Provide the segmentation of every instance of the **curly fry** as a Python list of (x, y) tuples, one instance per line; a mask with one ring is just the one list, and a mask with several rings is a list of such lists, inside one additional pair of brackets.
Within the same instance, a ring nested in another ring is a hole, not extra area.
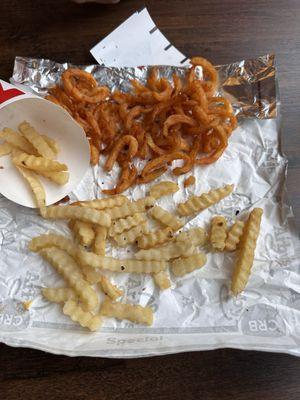
[(127, 153), (127, 157), (128, 159), (132, 159), (134, 157), (138, 150), (138, 144), (137, 139), (130, 135), (125, 135), (115, 143), (115, 144), (110, 155), (109, 155), (107, 159), (104, 167), (106, 171), (111, 171), (112, 168), (119, 154), (122, 149), (127, 147), (128, 148)]
[(168, 136), (168, 132), (170, 127), (177, 124), (183, 124), (181, 123), (187, 124), (191, 126), (195, 126), (196, 124), (195, 120), (192, 118), (186, 115), (178, 114), (173, 114), (166, 119), (163, 126), (163, 134), (164, 136)]

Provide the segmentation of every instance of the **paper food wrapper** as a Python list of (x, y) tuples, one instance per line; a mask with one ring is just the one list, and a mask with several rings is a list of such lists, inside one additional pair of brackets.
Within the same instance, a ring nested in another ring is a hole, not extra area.
[[(5, 126), (17, 131), (18, 125), (25, 120), (40, 132), (56, 140), (61, 150), (58, 156), (58, 161), (62, 162), (68, 165), (69, 171), (69, 180), (67, 184), (60, 186), (44, 178), (40, 177), (46, 192), (46, 202), (48, 206), (62, 199), (76, 187), (77, 187), (89, 167), (89, 145), (82, 127), (74, 121), (70, 115), (62, 108), (44, 99), (36, 94), (29, 88), (23, 85), (14, 86), (0, 79), (0, 132)], [(0, 158), (0, 193), (10, 200), (23, 206), (34, 208), (36, 205), (30, 187), (12, 163), (9, 155)]]
[[(159, 199), (161, 206), (171, 211), (191, 194), (204, 192), (227, 183), (234, 183), (236, 191), (229, 197), (190, 220), (184, 229), (199, 226), (208, 228), (209, 219), (216, 214), (224, 214), (231, 223), (236, 217), (244, 219), (253, 207), (263, 207), (264, 213), (251, 278), (244, 293), (236, 298), (229, 294), (231, 276), (236, 253), (208, 254), (207, 264), (201, 269), (179, 279), (172, 277), (172, 288), (162, 292), (155, 287), (150, 276), (130, 274), (107, 274), (125, 291), (121, 301), (153, 307), (155, 323), (150, 327), (139, 326), (128, 322), (105, 318), (104, 325), (99, 332), (91, 333), (76, 325), (63, 315), (59, 306), (45, 302), (40, 293), (40, 287), (63, 286), (62, 282), (52, 268), (37, 255), (27, 251), (27, 244), (30, 238), (50, 230), (70, 235), (65, 223), (42, 220), (33, 210), (23, 209), (0, 197), (0, 225), (2, 235), (0, 241), (0, 341), (13, 346), (25, 346), (73, 356), (136, 357), (227, 347), (288, 353), (300, 356), (300, 255), (299, 242), (293, 227), (293, 214), (287, 202), (284, 183), (287, 169), (287, 161), (280, 151), (279, 142), (280, 127), (274, 56), (266, 56), (218, 67), (221, 85), (221, 94), (230, 97), (239, 120), (239, 126), (229, 140), (229, 145), (221, 159), (215, 164), (191, 171), (196, 178), (196, 188), (182, 188), (184, 177), (176, 178), (170, 174), (163, 175), (162, 179), (178, 180), (181, 190), (172, 197)], [(110, 68), (97, 65), (84, 67), (87, 71), (92, 72), (98, 81), (114, 89), (130, 90), (129, 78), (136, 78), (144, 82), (149, 71), (149, 67), (133, 68), (139, 65), (156, 64), (168, 64), (165, 58), (169, 51), (162, 48), (148, 58), (154, 23), (146, 19), (137, 34), (121, 42), (125, 35), (145, 17), (146, 11), (134, 15), (124, 31), (115, 38), (116, 30), (109, 37), (121, 46), (99, 51), (97, 61), (118, 67)], [(60, 64), (47, 60), (16, 58), (12, 81), (25, 85), (41, 96), (57, 81), (68, 64)], [(116, 181), (118, 170), (105, 175), (100, 167), (91, 168), (85, 178), (72, 194), (71, 200), (94, 198), (100, 196), (99, 189), (112, 187)], [(143, 50), (138, 53), (132, 52), (132, 68), (122, 68), (126, 63), (127, 49), (131, 41), (143, 36), (145, 42), (139, 41)], [(164, 66), (159, 69), (161, 74), (171, 79), (173, 72), (184, 75), (186, 69)], [(148, 186), (142, 185), (131, 189), (125, 194), (134, 199), (144, 196)], [(125, 251), (108, 247), (107, 253), (120, 258), (131, 256)], [(22, 301), (34, 300), (28, 312), (23, 309)], [(170, 65), (180, 65), (181, 56), (172, 58)]]

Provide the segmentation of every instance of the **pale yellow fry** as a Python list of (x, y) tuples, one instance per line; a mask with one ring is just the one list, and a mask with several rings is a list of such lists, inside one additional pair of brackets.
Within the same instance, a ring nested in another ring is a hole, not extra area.
[(164, 225), (170, 227), (174, 232), (181, 228), (184, 224), (184, 221), (183, 221), (167, 211), (162, 208), (158, 206), (154, 206), (149, 212), (150, 216)]
[(154, 185), (151, 187), (149, 192), (150, 196), (156, 199), (160, 198), (160, 197), (172, 194), (178, 191), (179, 189), (178, 185), (176, 183), (169, 181), (163, 181), (159, 183)]
[(0, 144), (0, 157), (3, 156), (10, 154), (12, 150), (12, 145), (9, 143), (5, 142)]
[(66, 238), (62, 235), (54, 234), (50, 233), (41, 235), (32, 239), (29, 244), (29, 249), (32, 251), (37, 252), (42, 249), (54, 246), (66, 251), (68, 254), (79, 262), (81, 266), (88, 266), (97, 269), (102, 269), (109, 270), (113, 272), (136, 273), (155, 273), (166, 269), (168, 264), (164, 261), (142, 261), (134, 259), (128, 259), (122, 260), (101, 256), (94, 253), (85, 251), (74, 244), (71, 240)]
[(109, 236), (113, 237), (138, 225), (142, 223), (146, 222), (145, 216), (141, 213), (137, 213), (132, 216), (128, 216), (127, 218), (122, 218), (113, 222), (109, 230)]
[(46, 135), (42, 134), (41, 136), (46, 142), (56, 156), (60, 152), (60, 148), (58, 144), (55, 140), (51, 138)]
[(126, 196), (122, 195), (116, 195), (116, 196), (108, 198), (98, 199), (87, 201), (79, 201), (72, 204), (76, 205), (80, 205), (86, 207), (93, 208), (101, 210), (102, 209), (117, 207), (129, 202), (128, 198)]
[(137, 213), (142, 213), (154, 206), (155, 199), (151, 197), (148, 196), (146, 197), (133, 202), (127, 202), (123, 204), (123, 205), (119, 207), (115, 207), (107, 209), (106, 212), (110, 215), (112, 220), (117, 219), (124, 218), (128, 216), (133, 215)]
[(240, 246), (238, 257), (236, 262), (232, 279), (231, 289), (233, 294), (236, 296), (243, 291), (248, 281), (253, 263), (257, 240), (259, 235), (261, 220), (263, 212), (262, 208), (255, 208), (250, 214), (245, 226)]
[(40, 251), (41, 256), (51, 264), (56, 270), (66, 281), (70, 287), (74, 289), (74, 290), (85, 305), (88, 310), (94, 310), (98, 305), (98, 298), (97, 294), (93, 288), (84, 279), (80, 271), (78, 266), (72, 257), (65, 251), (57, 247), (48, 247), (41, 250)]
[(35, 149), (23, 136), (9, 128), (4, 128), (3, 131), (0, 131), (0, 138), (5, 140), (14, 147), (27, 153), (32, 154), (36, 154), (36, 150)]
[(102, 276), (100, 282), (101, 287), (104, 294), (108, 296), (110, 299), (115, 300), (122, 296), (123, 295), (123, 291), (117, 287), (118, 286), (112, 284), (109, 279), (105, 276)]
[(242, 238), (243, 231), (245, 224), (243, 221), (236, 221), (232, 226), (228, 232), (225, 244), (225, 250), (230, 251), (235, 251), (240, 241), (241, 236)]
[(105, 256), (106, 244), (107, 233), (108, 229), (99, 225), (95, 225), (94, 227), (95, 237), (93, 248), (94, 253), (100, 255)]
[(195, 247), (189, 243), (183, 242), (171, 242), (162, 246), (148, 249), (146, 250), (141, 250), (135, 253), (135, 257), (140, 260), (168, 260), (182, 256), (187, 257), (194, 253)]
[(227, 222), (225, 217), (221, 216), (217, 216), (212, 218), (211, 226), (210, 239), (211, 244), (214, 249), (219, 251), (223, 251), (225, 247), (225, 243), (227, 235)]
[(37, 176), (33, 173), (25, 168), (16, 165), (16, 167), (28, 183), (31, 188), (34, 195), (36, 204), (39, 209), (40, 207), (40, 210), (44, 210), (46, 205), (46, 195), (43, 187)]
[(195, 228), (191, 228), (190, 230), (179, 233), (175, 238), (176, 241), (181, 242), (188, 242), (192, 245), (196, 246), (200, 246), (204, 245), (207, 241), (207, 234), (205, 230), (199, 227)]
[(49, 247), (58, 247), (61, 249), (66, 251), (69, 255), (75, 259), (77, 258), (78, 250), (79, 252), (79, 247), (74, 244), (73, 241), (65, 237), (66, 236), (50, 233), (48, 234), (43, 234), (32, 239), (31, 240), (28, 245), (29, 250), (34, 252), (38, 252), (42, 249)]
[(190, 197), (187, 201), (178, 205), (177, 210), (180, 215), (185, 216), (193, 214), (201, 211), (217, 203), (229, 195), (233, 191), (234, 185), (225, 185), (224, 187), (212, 190), (199, 196), (194, 196)]
[(203, 253), (198, 253), (185, 258), (179, 258), (173, 261), (171, 265), (171, 269), (174, 275), (177, 276), (182, 276), (202, 267), (206, 263), (207, 259), (205, 254)]
[(29, 169), (39, 172), (39, 171), (54, 172), (66, 171), (68, 168), (66, 164), (59, 163), (58, 161), (51, 160), (46, 158), (32, 155), (19, 151), (13, 151), (13, 160), (14, 164), (20, 165)]
[(28, 122), (24, 121), (18, 127), (20, 131), (23, 135), (34, 147), (41, 156), (48, 159), (53, 159), (56, 155), (41, 134), (38, 133)]
[(163, 271), (160, 272), (152, 275), (155, 283), (161, 290), (165, 290), (169, 288), (171, 285), (171, 283), (168, 275), (167, 272)]
[(79, 259), (81, 264), (96, 268), (107, 270), (114, 272), (125, 273), (146, 273), (146, 274), (158, 272), (167, 269), (167, 264), (164, 260), (154, 261), (150, 260), (144, 261), (146, 260), (126, 259), (121, 260), (109, 257), (105, 257), (97, 255), (95, 253), (84, 251), (83, 250), (79, 252)]
[(102, 302), (100, 313), (105, 316), (109, 317), (113, 317), (119, 319), (119, 320), (126, 319), (135, 323), (150, 325), (152, 325), (153, 321), (153, 313), (151, 307), (143, 307), (139, 305), (135, 305), (117, 302), (113, 302), (107, 298)]
[(93, 268), (87, 265), (84, 265), (80, 264), (80, 268), (85, 278), (90, 284), (94, 284), (100, 282), (102, 278), (102, 271), (97, 268)]
[(60, 235), (49, 233), (51, 234), (44, 234), (34, 238), (29, 242), (28, 249), (34, 252), (37, 252), (44, 248), (51, 247), (55, 246), (65, 251), (73, 258), (78, 262), (81, 270), (85, 278), (89, 283), (93, 284), (99, 282), (101, 278), (102, 274), (100, 270), (96, 268), (80, 263), (79, 254), (81, 250), (72, 240), (68, 239), (62, 235)]
[(65, 171), (60, 171), (58, 172), (52, 171), (36, 170), (36, 173), (50, 180), (59, 185), (65, 185), (69, 180), (69, 172)]
[(103, 211), (79, 206), (74, 206), (69, 205), (65, 206), (50, 206), (46, 208), (42, 216), (47, 219), (74, 219), (95, 224), (98, 224), (102, 226), (109, 227), (111, 223), (110, 217), (107, 213)]
[(73, 219), (69, 225), (80, 245), (87, 246), (91, 246), (95, 238), (95, 233), (92, 224), (87, 222), (81, 221), (75, 221)]
[(142, 249), (148, 249), (158, 245), (160, 245), (164, 243), (173, 239), (174, 237), (172, 229), (168, 227), (166, 227), (166, 228), (150, 232), (141, 236), (137, 239), (137, 246)]
[(71, 299), (66, 302), (65, 303), (63, 309), (63, 313), (71, 318), (74, 322), (78, 322), (82, 327), (86, 327), (87, 328), (91, 331), (96, 331), (100, 327), (102, 323), (102, 319), (100, 315), (94, 315), (90, 312), (83, 310), (81, 306), (77, 304), (77, 302)]
[(141, 224), (132, 228), (131, 229), (113, 237), (114, 241), (116, 242), (119, 247), (125, 247), (128, 245), (135, 243), (140, 236), (148, 232), (147, 223), (145, 222)]
[(60, 287), (62, 288), (42, 288), (41, 290), (44, 297), (51, 302), (57, 303), (61, 303), (65, 302), (70, 299), (76, 299), (77, 296), (74, 290), (70, 288), (64, 287)]

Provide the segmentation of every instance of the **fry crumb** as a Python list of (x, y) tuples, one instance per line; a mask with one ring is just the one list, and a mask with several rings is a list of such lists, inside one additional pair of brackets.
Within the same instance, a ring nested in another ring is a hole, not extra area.
[(187, 187), (195, 184), (196, 180), (194, 176), (190, 175), (192, 176), (189, 176), (189, 177), (185, 179), (184, 183), (184, 187)]
[(24, 308), (24, 309), (29, 310), (30, 306), (31, 308), (32, 302), (33, 301), (24, 301), (26, 302), (22, 302), (22, 304)]

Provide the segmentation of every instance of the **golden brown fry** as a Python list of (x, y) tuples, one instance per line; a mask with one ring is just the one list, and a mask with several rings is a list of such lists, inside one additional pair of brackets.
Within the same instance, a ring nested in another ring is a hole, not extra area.
[(177, 192), (179, 189), (178, 185), (176, 183), (169, 181), (163, 181), (159, 183), (152, 186), (151, 187), (149, 192), (150, 196), (154, 198), (155, 199), (168, 195), (170, 195)]
[(204, 245), (207, 241), (207, 235), (205, 230), (199, 227), (197, 228), (191, 228), (190, 230), (179, 233), (175, 238), (176, 241), (181, 242), (187, 242), (196, 247), (196, 246), (200, 246)]
[(194, 253), (195, 247), (185, 242), (172, 242), (162, 246), (145, 250), (141, 250), (135, 253), (135, 257), (139, 260), (168, 260), (176, 258), (182, 256), (187, 257)]
[(55, 268), (58, 273), (62, 275), (71, 288), (75, 291), (84, 304), (88, 310), (93, 310), (97, 307), (99, 302), (98, 297), (96, 293), (92, 287), (84, 280), (79, 268), (72, 257), (69, 256), (67, 252), (56, 247), (48, 247), (41, 250), (40, 249), (40, 253), (44, 259), (48, 261)]
[(185, 179), (184, 184), (184, 186), (185, 188), (189, 186), (194, 185), (196, 181), (195, 177), (191, 175), (190, 177), (189, 175), (189, 177)]
[(217, 217), (213, 217), (211, 225), (210, 240), (211, 244), (214, 249), (219, 251), (223, 251), (225, 247), (225, 243), (227, 235), (227, 222), (225, 217), (221, 216), (215, 216)]
[(119, 247), (125, 247), (128, 245), (135, 243), (139, 237), (148, 232), (147, 224), (146, 220), (145, 222), (141, 223), (137, 226), (133, 227), (127, 231), (125, 231), (118, 235), (115, 235), (113, 238), (116, 242)]
[(231, 287), (232, 293), (236, 296), (243, 291), (248, 281), (253, 263), (255, 251), (260, 229), (261, 220), (263, 212), (262, 208), (254, 208), (250, 214), (248, 219), (245, 225), (238, 256), (234, 269)]
[(93, 246), (93, 250), (95, 253), (96, 254), (104, 256), (105, 254), (106, 243), (107, 233), (108, 229), (105, 227), (99, 225), (95, 225), (94, 227), (95, 237)]
[(39, 180), (34, 173), (26, 169), (16, 165), (16, 167), (28, 183), (30, 186), (34, 195), (36, 204), (39, 209), (40, 209), (42, 213), (46, 206), (46, 195), (43, 187)]
[(0, 138), (3, 139), (12, 146), (20, 150), (29, 154), (36, 154), (36, 151), (34, 147), (22, 136), (18, 133), (9, 128), (4, 128), (3, 131), (0, 131)]
[(183, 216), (190, 215), (201, 211), (220, 201), (232, 193), (234, 186), (232, 185), (225, 185), (224, 187), (215, 189), (212, 190), (199, 196), (193, 196), (188, 199), (185, 203), (180, 203), (177, 208), (178, 213)]
[(178, 218), (162, 208), (158, 206), (155, 206), (149, 211), (149, 215), (156, 220), (165, 225), (171, 228), (174, 232), (181, 228), (184, 224), (184, 222)]
[(109, 230), (109, 236), (113, 237), (125, 231), (127, 231), (134, 227), (138, 225), (146, 222), (145, 215), (141, 213), (136, 213), (135, 215), (129, 216), (125, 218), (122, 218), (112, 222), (112, 224)]
[(24, 121), (18, 127), (20, 131), (23, 135), (28, 141), (28, 142), (32, 144), (38, 153), (43, 157), (47, 159), (51, 159), (55, 158), (56, 154), (48, 144), (47, 142), (42, 135), (37, 132), (28, 122)]
[(69, 300), (70, 299), (74, 299), (78, 298), (74, 290), (70, 288), (66, 287), (62, 287), (60, 288), (42, 288), (41, 290), (44, 297), (51, 302), (58, 303), (63, 303)]
[(227, 238), (225, 244), (225, 250), (230, 251), (235, 251), (239, 243), (242, 236), (245, 223), (242, 221), (237, 220), (232, 226), (228, 232)]
[(114, 207), (106, 210), (106, 211), (111, 218), (113, 220), (127, 217), (128, 216), (133, 215), (137, 213), (142, 213), (153, 207), (155, 200), (155, 199), (149, 196), (146, 197), (132, 202), (126, 203), (119, 207)]
[(153, 247), (164, 243), (173, 239), (174, 235), (172, 229), (168, 227), (165, 228), (150, 232), (141, 236), (137, 239), (137, 246), (142, 249), (148, 249)]
[(152, 325), (153, 321), (153, 313), (151, 307), (143, 307), (139, 305), (135, 305), (117, 302), (113, 302), (107, 298), (106, 298), (101, 306), (100, 314), (109, 317), (114, 317), (120, 320), (125, 319), (129, 320), (135, 323), (145, 324), (148, 325)]
[(123, 295), (123, 291), (117, 287), (118, 286), (112, 284), (107, 277), (103, 275), (100, 282), (101, 287), (105, 295), (109, 297), (111, 300), (115, 300), (122, 296)]
[(171, 284), (168, 274), (164, 271), (162, 271), (160, 272), (152, 275), (155, 283), (161, 290), (165, 290), (169, 288), (170, 288)]
[(171, 269), (174, 275), (180, 277), (202, 267), (206, 262), (206, 255), (203, 253), (198, 253), (185, 258), (179, 258), (173, 261), (172, 260)]
[(71, 318), (74, 322), (78, 322), (82, 327), (87, 327), (89, 330), (94, 331), (98, 330), (102, 323), (102, 319), (100, 315), (94, 315), (90, 312), (83, 310), (81, 306), (77, 304), (77, 302), (72, 299), (69, 299), (64, 305), (63, 309), (63, 313)]
[(66, 206), (48, 206), (43, 212), (42, 216), (47, 219), (73, 219), (95, 224), (98, 224), (102, 226), (109, 227), (111, 223), (110, 215), (103, 211), (79, 206), (74, 206), (68, 205)]

